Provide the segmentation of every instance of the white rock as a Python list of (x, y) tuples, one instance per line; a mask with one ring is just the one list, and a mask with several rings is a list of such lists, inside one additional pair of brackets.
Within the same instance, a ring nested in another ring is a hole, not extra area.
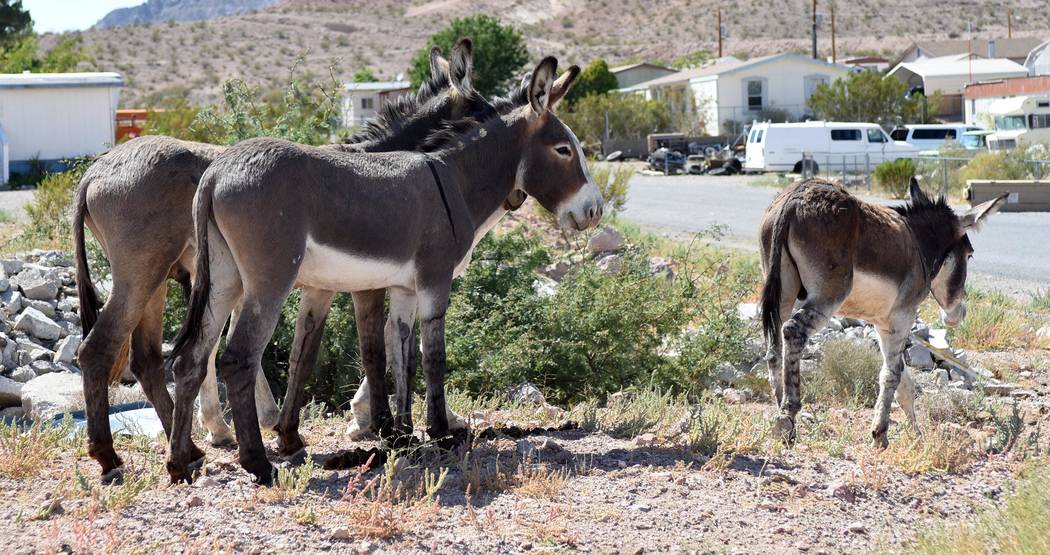
[(48, 340), (56, 340), (61, 337), (63, 329), (52, 320), (38, 310), (30, 307), (24, 310), (15, 321), (14, 329), (25, 331), (38, 338)]
[(68, 297), (68, 296), (57, 302), (57, 308), (65, 312), (79, 312), (79, 301), (78, 297)]
[(545, 396), (535, 385), (528, 382), (524, 382), (516, 386), (511, 387), (508, 391), (507, 396), (510, 401), (514, 403), (525, 404), (546, 405)]
[(618, 231), (608, 226), (604, 226), (592, 236), (588, 242), (588, 249), (594, 254), (616, 251), (623, 247), (624, 243), (624, 236)]
[(66, 412), (78, 410), (83, 407), (83, 388), (82, 379), (79, 375), (66, 373), (50, 373), (39, 377), (25, 384), (21, 389), (22, 407), (32, 419), (49, 419)]
[(0, 292), (3, 292), (9, 290), (10, 286), (10, 281), (6, 276), (4, 277), (0, 277)]
[(352, 537), (350, 532), (347, 527), (338, 527), (333, 529), (329, 536), (329, 539), (339, 541), (343, 541), (348, 540)]
[(1, 293), (0, 294), (0, 305), (7, 310), (8, 314), (14, 315), (21, 311), (23, 296), (21, 292), (12, 289)]
[(4, 334), (0, 334), (0, 361), (4, 367), (11, 368), (19, 366), (17, 359), (17, 351), (18, 353), (17, 342)]
[(930, 339), (929, 341), (932, 346), (938, 349), (946, 350), (950, 348), (946, 338), (947, 334), (947, 329), (930, 329)]
[(11, 258), (13, 259), (4, 259), (0, 260), (0, 266), (7, 275), (16, 274), (20, 272), (24, 266), (24, 262), (21, 260)]
[(920, 369), (931, 369), (935, 367), (935, 363), (932, 352), (927, 348), (920, 344), (914, 344), (905, 351), (905, 357), (909, 366)]
[(936, 369), (933, 374), (935, 383), (940, 387), (946, 387), (949, 385), (950, 381), (949, 371), (946, 369)]
[(984, 384), (984, 392), (989, 395), (1002, 396), (1008, 396), (1020, 388), (1018, 385), (1006, 383), (988, 383)]
[(23, 294), (27, 299), (42, 300), (53, 300), (57, 297), (60, 285), (59, 278), (52, 272), (46, 272), (38, 270), (34, 269), (24, 271), (17, 276), (17, 283)]
[(27, 365), (25, 366), (21, 366), (12, 371), (9, 378), (15, 381), (23, 384), (37, 377), (36, 373), (31, 366)]
[(12, 407), (8, 407), (0, 410), (0, 418), (4, 418), (17, 419), (23, 418), (25, 414), (21, 406), (14, 406)]
[(0, 376), (0, 407), (4, 408), (14, 406), (19, 406), (22, 402), (22, 392), (24, 388), (23, 384), (8, 378)]
[(596, 263), (597, 268), (606, 274), (618, 274), (622, 269), (623, 263), (619, 254), (607, 254), (599, 259)]
[(54, 359), (57, 362), (72, 363), (77, 354), (77, 350), (81, 343), (81, 335), (69, 335), (57, 344)]
[(757, 303), (739, 303), (737, 307), (738, 318), (744, 321), (749, 321), (758, 317), (759, 313), (759, 307)]
[(745, 403), (749, 400), (751, 396), (749, 391), (741, 389), (727, 388), (723, 390), (723, 396), (726, 402), (732, 404), (740, 404)]
[(27, 299), (23, 301), (24, 305), (36, 309), (53, 320), (56, 316), (57, 312), (54, 305), (48, 301), (44, 301)]

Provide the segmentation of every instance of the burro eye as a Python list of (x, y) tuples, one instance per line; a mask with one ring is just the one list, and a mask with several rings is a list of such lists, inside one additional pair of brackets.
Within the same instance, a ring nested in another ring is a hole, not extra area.
[(560, 155), (567, 157), (571, 157), (572, 153), (571, 149), (566, 145), (560, 145), (555, 147), (556, 152)]

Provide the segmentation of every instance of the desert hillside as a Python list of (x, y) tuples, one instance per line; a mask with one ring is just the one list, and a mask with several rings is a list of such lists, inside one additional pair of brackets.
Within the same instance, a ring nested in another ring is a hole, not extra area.
[[(218, 100), (223, 79), (239, 76), (265, 88), (284, 82), (300, 55), (303, 59), (299, 72), (326, 77), (330, 66), (341, 79), (360, 67), (369, 66), (388, 79), (405, 70), (412, 55), (452, 18), (477, 13), (494, 14), (522, 29), (533, 57), (550, 54), (581, 64), (601, 56), (615, 63), (647, 59), (667, 62), (700, 48), (716, 49), (716, 0), (670, 0), (656, 4), (639, 0), (447, 0), (404, 2), (393, 0), (285, 0), (259, 12), (190, 22), (169, 22), (82, 31), (85, 43), (92, 48), (99, 69), (120, 71), (130, 79), (121, 99), (124, 106), (146, 105), (160, 95), (184, 90), (195, 103)], [(837, 54), (878, 54), (892, 56), (917, 38), (946, 38), (964, 33), (967, 20), (977, 23), (980, 36), (1005, 36), (1005, 9), (996, 4), (974, 0), (946, 3), (929, 0), (861, 0), (840, 5), (836, 12)], [(809, 3), (798, 0), (747, 0), (722, 7), (722, 16), (730, 35), (724, 46), (725, 54), (752, 55), (809, 50)], [(1048, 34), (1050, 14), (1039, 0), (1014, 3), (1014, 36)], [(830, 25), (825, 25), (820, 34), (820, 52), (830, 56)], [(827, 11), (828, 3), (822, 0), (820, 10)]]

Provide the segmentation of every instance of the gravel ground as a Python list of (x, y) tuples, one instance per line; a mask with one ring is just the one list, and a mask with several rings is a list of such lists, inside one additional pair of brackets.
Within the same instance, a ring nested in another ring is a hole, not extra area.
[(24, 219), (26, 216), (24, 208), (32, 199), (35, 189), (26, 189), (22, 190), (0, 190), (0, 212), (5, 213), (18, 220)]
[[(856, 553), (898, 549), (934, 520), (961, 524), (1007, 497), (1022, 463), (1013, 455), (980, 455), (956, 473), (931, 471), (911, 473), (865, 444), (870, 411), (812, 406), (812, 419), (838, 424), (805, 433), (797, 447), (784, 451), (768, 440), (748, 454), (710, 458), (666, 440), (648, 437), (618, 438), (603, 433), (570, 430), (531, 437), (541, 463), (522, 464), (519, 443), (506, 437), (478, 441), (469, 456), (444, 454), (425, 448), (389, 473), (404, 495), (399, 503), (383, 503), (384, 494), (357, 494), (369, 480), (382, 480), (385, 471), (314, 470), (304, 493), (281, 497), (281, 489), (257, 488), (237, 465), (233, 451), (209, 448), (203, 476), (193, 485), (166, 486), (161, 445), (145, 440), (125, 441), (121, 448), (131, 472), (125, 486), (98, 486), (95, 465), (81, 450), (63, 452), (33, 479), (0, 478), (6, 541), (0, 552), (185, 552), (218, 551), (262, 553), (367, 552), (509, 553), (573, 551), (603, 553), (687, 552), (762, 553)], [(321, 462), (348, 443), (343, 437), (344, 423), (336, 419), (310, 420), (305, 426), (310, 452)], [(420, 501), (419, 474), (450, 468), (434, 502)], [(819, 448), (816, 435), (839, 433), (848, 438), (841, 454)], [(1031, 384), (1041, 395), (1028, 408), (1047, 402), (1049, 368), (1039, 367)], [(734, 410), (768, 419), (773, 411), (768, 402), (734, 406)], [(34, 519), (56, 497), (61, 498), (61, 511)], [(136, 481), (145, 483), (142, 493), (123, 498)]]

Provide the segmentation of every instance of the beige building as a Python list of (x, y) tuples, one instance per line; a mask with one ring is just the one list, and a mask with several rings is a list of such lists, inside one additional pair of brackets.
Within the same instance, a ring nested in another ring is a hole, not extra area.
[(371, 82), (349, 83), (344, 86), (344, 93), (342, 109), (342, 124), (348, 128), (360, 127), (370, 119), (374, 118), (382, 106), (412, 91), (409, 81), (386, 81), (384, 82)]

